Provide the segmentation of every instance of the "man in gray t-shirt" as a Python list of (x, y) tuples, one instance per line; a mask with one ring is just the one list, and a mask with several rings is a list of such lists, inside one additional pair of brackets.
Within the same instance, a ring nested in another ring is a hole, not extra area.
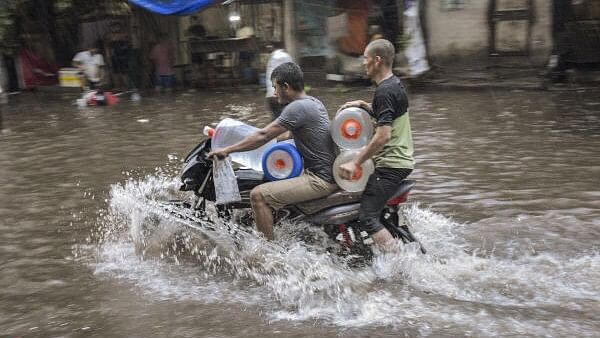
[(281, 140), (293, 138), (298, 149), (303, 158), (305, 171), (302, 175), (289, 179), (265, 183), (256, 187), (251, 191), (250, 198), (258, 229), (268, 240), (273, 240), (273, 220), (272, 209), (277, 209), (287, 205), (324, 197), (339, 189), (333, 180), (332, 167), (335, 157), (335, 148), (330, 134), (328, 113), (322, 103), (314, 97), (307, 96), (304, 92), (303, 74), (300, 68), (291, 61), (280, 65), (273, 70), (271, 77), (276, 96), (281, 104), (288, 103), (278, 118), (266, 127), (249, 136), (238, 143), (222, 149), (215, 149), (207, 155), (225, 158), (229, 153), (246, 151), (255, 149), (265, 144), (274, 138)]
[(290, 131), (296, 146), (302, 156), (304, 163), (304, 168), (326, 181), (331, 183), (335, 183), (332, 172), (332, 166), (335, 159), (335, 147), (330, 133), (328, 113), (322, 103), (316, 98), (309, 96), (303, 96), (290, 103), (283, 109), (282, 114), (275, 120), (280, 124)]

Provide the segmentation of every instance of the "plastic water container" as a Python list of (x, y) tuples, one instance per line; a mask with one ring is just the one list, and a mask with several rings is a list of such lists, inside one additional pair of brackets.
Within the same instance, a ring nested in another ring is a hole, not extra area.
[(370, 159), (364, 162), (354, 175), (351, 180), (346, 180), (340, 177), (340, 165), (352, 161), (359, 153), (361, 149), (355, 149), (353, 150), (346, 150), (339, 154), (335, 160), (333, 166), (333, 170), (334, 178), (339, 187), (348, 192), (359, 192), (364, 190), (369, 177), (374, 171), (374, 162)]
[(357, 149), (366, 146), (372, 137), (373, 129), (368, 113), (363, 109), (356, 107), (350, 107), (337, 112), (331, 124), (331, 132), (334, 142), (342, 149)]
[(271, 181), (287, 179), (299, 176), (302, 172), (303, 168), (303, 162), (299, 152), (293, 143), (281, 142), (271, 146), (263, 155), (262, 164), (263, 171), (267, 180)]
[[(260, 129), (230, 118), (223, 119), (216, 127), (212, 140), (212, 149), (220, 149), (237, 143)], [(275, 139), (260, 147), (254, 150), (243, 152), (231, 153), (230, 156), (232, 161), (251, 169), (259, 171), (262, 171), (262, 158), (264, 153), (271, 145), (276, 143)]]

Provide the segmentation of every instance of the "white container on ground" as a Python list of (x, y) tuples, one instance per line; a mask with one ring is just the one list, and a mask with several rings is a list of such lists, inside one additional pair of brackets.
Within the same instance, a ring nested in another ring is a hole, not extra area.
[(59, 82), (61, 87), (81, 87), (83, 86), (81, 74), (81, 70), (77, 68), (61, 68), (59, 71)]

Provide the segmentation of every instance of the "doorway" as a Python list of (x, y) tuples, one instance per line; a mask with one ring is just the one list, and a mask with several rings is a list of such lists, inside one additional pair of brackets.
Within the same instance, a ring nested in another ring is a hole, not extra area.
[(489, 56), (528, 56), (530, 53), (532, 25), (534, 20), (533, 0), (491, 0), (489, 12), (489, 24), (490, 28), (489, 43)]

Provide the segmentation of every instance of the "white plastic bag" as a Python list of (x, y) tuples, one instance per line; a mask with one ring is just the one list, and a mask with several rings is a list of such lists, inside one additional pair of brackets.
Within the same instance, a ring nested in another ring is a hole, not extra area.
[(223, 160), (215, 159), (213, 161), (213, 174), (216, 197), (215, 203), (218, 205), (227, 204), (239, 201), (241, 201), (241, 196), (239, 192), (239, 188), (237, 182), (233, 169), (230, 157), (228, 157)]

